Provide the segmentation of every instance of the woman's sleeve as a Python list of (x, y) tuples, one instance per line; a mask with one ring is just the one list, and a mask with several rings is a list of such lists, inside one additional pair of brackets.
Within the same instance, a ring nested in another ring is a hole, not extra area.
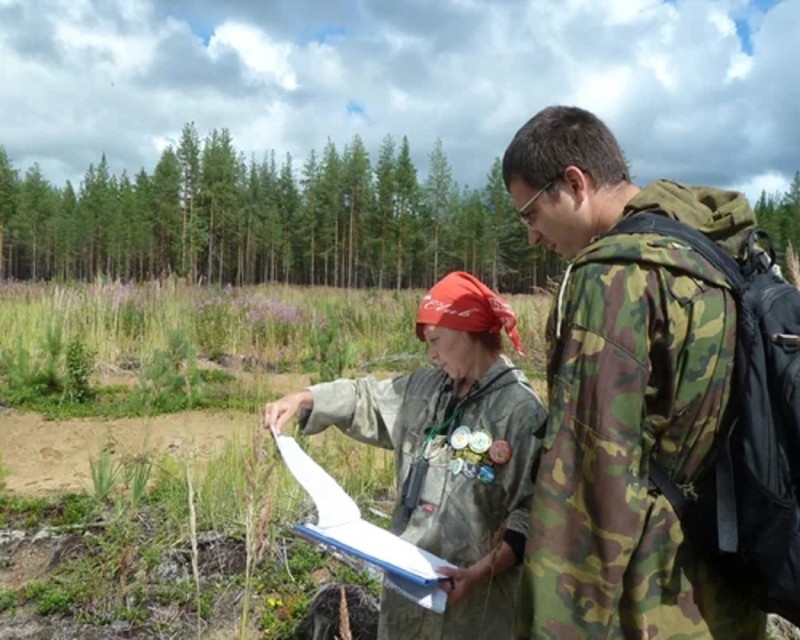
[(505, 475), (503, 481), (507, 499), (507, 507), (509, 514), (506, 524), (506, 530), (516, 532), (527, 538), (530, 524), (530, 508), (533, 491), (533, 477), (541, 452), (541, 429), (547, 417), (546, 410), (536, 395), (526, 387), (519, 390), (525, 395), (509, 416), (508, 433), (514, 433), (513, 438), (509, 438), (514, 449), (511, 459), (508, 464), (508, 469), (498, 468), (498, 473)]
[(379, 381), (371, 376), (359, 379), (342, 379), (309, 387), (314, 399), (313, 411), (302, 414), (300, 420), (303, 434), (310, 435), (319, 433), (333, 424), (347, 435), (359, 441), (392, 450), (400, 438), (396, 431), (397, 418), (409, 377), (405, 376)]

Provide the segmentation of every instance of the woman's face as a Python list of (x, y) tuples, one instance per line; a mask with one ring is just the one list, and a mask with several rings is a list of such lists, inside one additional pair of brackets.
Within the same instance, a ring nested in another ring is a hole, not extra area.
[(476, 340), (470, 333), (435, 325), (425, 325), (423, 332), (428, 348), (428, 358), (435, 365), (443, 369), (452, 379), (459, 381), (465, 378), (470, 373), (473, 366), (476, 353)]

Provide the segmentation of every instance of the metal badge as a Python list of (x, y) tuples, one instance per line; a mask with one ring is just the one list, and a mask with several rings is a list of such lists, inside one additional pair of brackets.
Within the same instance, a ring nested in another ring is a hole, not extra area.
[(464, 476), (470, 479), (475, 479), (478, 473), (478, 465), (473, 463), (465, 462), (462, 472)]
[(494, 464), (503, 465), (507, 463), (512, 457), (513, 450), (510, 444), (504, 440), (497, 440), (492, 443), (488, 453), (489, 458)]
[(482, 483), (487, 484), (491, 484), (495, 479), (495, 473), (493, 468), (489, 466), (481, 466), (478, 472), (478, 478)]
[(486, 430), (478, 430), (473, 432), (469, 440), (469, 447), (473, 452), (481, 454), (489, 450), (492, 443), (492, 437)]
[(454, 458), (451, 462), (450, 468), (453, 475), (456, 476), (461, 473), (465, 466), (465, 462), (463, 458)]
[(461, 450), (467, 447), (470, 442), (472, 433), (470, 427), (463, 425), (455, 429), (450, 436), (450, 445), (455, 450)]

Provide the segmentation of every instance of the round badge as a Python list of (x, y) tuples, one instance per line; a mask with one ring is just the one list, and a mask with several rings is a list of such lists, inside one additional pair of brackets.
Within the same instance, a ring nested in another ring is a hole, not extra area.
[(512, 457), (512, 447), (506, 440), (495, 440), (490, 447), (488, 455), (490, 460), (497, 465), (502, 465), (507, 463)]
[(466, 462), (463, 467), (463, 472), (464, 476), (470, 479), (476, 478), (478, 471), (478, 466), (473, 463)]
[(464, 459), (460, 458), (454, 458), (451, 463), (450, 468), (453, 475), (458, 475), (463, 470), (465, 463)]
[(450, 444), (453, 449), (458, 450), (463, 449), (469, 445), (471, 440), (471, 430), (468, 426), (462, 425), (455, 429), (450, 436)]
[(478, 472), (478, 478), (483, 484), (488, 484), (492, 483), (495, 479), (495, 473), (492, 467), (486, 466), (481, 466)]
[(478, 430), (471, 434), (469, 441), (469, 447), (473, 452), (481, 454), (489, 450), (492, 443), (492, 436), (486, 431), (482, 430)]

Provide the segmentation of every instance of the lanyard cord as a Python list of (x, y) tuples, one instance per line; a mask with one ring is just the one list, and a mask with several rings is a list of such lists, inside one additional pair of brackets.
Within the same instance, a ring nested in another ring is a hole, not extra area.
[[(517, 367), (510, 367), (498, 373), (492, 378), (479, 390), (474, 395), (471, 391), (457, 404), (450, 414), (449, 406), (446, 410), (446, 418), (440, 423), (431, 426), (417, 456), (419, 458), (423, 457), (433, 439), (441, 433), (447, 433), (450, 428), (463, 414), (468, 404), (478, 399), (492, 388), (493, 383), (506, 374), (517, 369)], [(441, 394), (437, 400), (437, 407), (441, 398)]]

